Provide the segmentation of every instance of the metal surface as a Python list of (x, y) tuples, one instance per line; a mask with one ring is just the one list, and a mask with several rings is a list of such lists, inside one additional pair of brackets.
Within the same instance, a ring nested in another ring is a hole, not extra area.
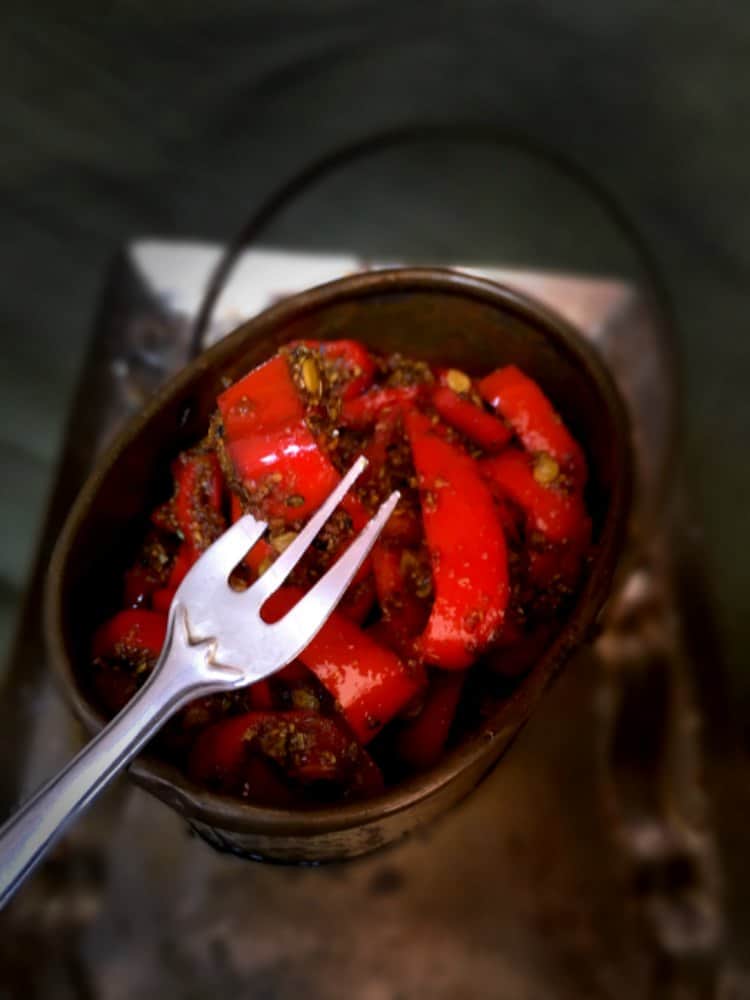
[[(715, 835), (692, 763), (699, 760), (692, 691), (697, 676), (686, 643), (680, 594), (673, 581), (684, 516), (662, 506), (654, 550), (644, 548), (634, 567), (659, 601), (640, 603), (648, 628), (626, 611), (634, 585), (612, 611), (604, 671), (590, 655), (578, 659), (545, 702), (506, 762), (462, 807), (418, 837), (361, 862), (314, 871), (250, 865), (217, 855), (186, 835), (180, 819), (120, 781), (84, 820), (6, 913), (0, 951), (9, 996), (126, 998), (134, 995), (268, 997), (354, 998), (419, 997), (586, 998), (747, 996), (748, 981), (737, 950), (726, 959), (725, 942), (733, 936), (717, 890)], [(157, 292), (169, 291), (170, 274), (135, 249), (116, 267), (71, 423), (41, 563), (89, 461), (121, 423), (185, 357), (189, 312), (174, 311)], [(543, 294), (555, 286), (549, 305), (571, 318), (603, 354), (629, 401), (639, 446), (640, 476), (662, 494), (673, 424), (673, 385), (659, 319), (636, 290), (624, 284), (504, 272), (504, 281)], [(77, 732), (45, 673), (37, 619), (28, 613), (3, 703), (0, 785), (5, 810), (77, 743)], [(648, 651), (666, 622), (669, 670), (659, 669), (670, 712), (639, 718), (664, 739), (650, 759), (620, 757), (622, 765), (612, 770), (613, 734), (622, 730), (628, 706), (649, 704), (632, 685), (665, 659)], [(721, 835), (741, 859), (743, 839), (736, 824)], [(161, 245), (179, 272), (189, 247)], [(713, 714), (721, 715), (721, 676), (712, 669)], [(713, 764), (711, 774), (721, 789), (740, 788)], [(735, 864), (730, 897), (745, 883), (742, 864)], [(700, 902), (701, 921), (691, 921), (691, 902)], [(208, 271), (196, 270), (193, 279), (198, 288)], [(292, 288), (268, 286), (270, 298)], [(638, 822), (629, 822), (635, 797)]]

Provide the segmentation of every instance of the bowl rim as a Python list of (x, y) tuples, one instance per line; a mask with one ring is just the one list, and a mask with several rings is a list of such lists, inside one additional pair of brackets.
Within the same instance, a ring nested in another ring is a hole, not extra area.
[(141, 411), (130, 418), (95, 463), (66, 518), (48, 567), (44, 597), (44, 632), (53, 670), (75, 715), (93, 736), (107, 721), (87, 699), (77, 683), (76, 672), (65, 647), (61, 580), (69, 548), (104, 480), (125, 449), (166, 401), (177, 394), (218, 359), (234, 357), (239, 345), (329, 305), (393, 292), (434, 291), (470, 298), (515, 312), (554, 341), (555, 347), (577, 367), (583, 369), (606, 404), (617, 432), (613, 438), (614, 461), (621, 473), (614, 478), (608, 510), (589, 573), (569, 617), (539, 660), (499, 709), (460, 745), (446, 752), (436, 766), (396, 784), (375, 798), (298, 810), (259, 806), (209, 791), (190, 780), (177, 766), (152, 755), (139, 755), (128, 768), (133, 779), (189, 819), (230, 831), (252, 833), (270, 837), (304, 837), (338, 832), (370, 825), (437, 796), (471, 767), (480, 769), (484, 757), (487, 770), (522, 730), (532, 712), (521, 717), (513, 712), (520, 691), (531, 692), (534, 706), (575, 648), (595, 633), (602, 616), (626, 534), (631, 501), (633, 465), (628, 412), (613, 379), (594, 347), (565, 319), (531, 297), (498, 282), (461, 271), (436, 267), (405, 267), (356, 273), (315, 287), (285, 299), (242, 323), (238, 328), (202, 353), (167, 381)]

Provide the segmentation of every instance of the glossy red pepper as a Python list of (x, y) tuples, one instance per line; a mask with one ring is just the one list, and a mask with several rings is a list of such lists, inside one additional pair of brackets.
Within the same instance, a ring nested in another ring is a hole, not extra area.
[(288, 346), (293, 347), (298, 343), (321, 352), (328, 361), (334, 363), (337, 370), (338, 378), (332, 389), (344, 400), (349, 400), (368, 389), (374, 380), (377, 370), (377, 365), (365, 346), (357, 341), (344, 339), (333, 341), (313, 341), (309, 340), (294, 342)]
[(279, 712), (252, 712), (214, 724), (201, 733), (190, 755), (189, 772), (194, 781), (234, 792), (247, 781), (247, 761), (251, 756), (260, 754), (272, 760), (292, 779), (304, 783), (331, 781), (345, 785), (352, 794), (372, 795), (383, 789), (383, 782), (379, 770), (367, 752), (332, 718), (304, 710)]
[(470, 441), (488, 452), (498, 451), (507, 445), (512, 436), (511, 430), (500, 420), (470, 400), (461, 396), (448, 387), (440, 385), (433, 389), (431, 399), (436, 410), (445, 423), (459, 431)]
[(400, 545), (385, 543), (381, 541), (375, 544), (372, 555), (378, 601), (387, 627), (399, 640), (412, 639), (424, 630), (430, 611), (429, 600), (418, 598), (404, 571), (405, 563), (412, 552)]
[(398, 408), (387, 408), (377, 414), (372, 427), (372, 435), (362, 451), (369, 464), (363, 475), (367, 481), (377, 476), (387, 462), (389, 448), (394, 442), (401, 416)]
[(126, 658), (130, 655), (147, 654), (155, 659), (159, 656), (166, 636), (167, 619), (165, 615), (142, 609), (128, 609), (117, 613), (97, 630), (92, 641), (92, 654), (94, 658)]
[(311, 671), (299, 660), (295, 659), (273, 675), (274, 679), (279, 680), (291, 685), (298, 684), (310, 679), (311, 675)]
[(222, 513), (223, 481), (220, 465), (216, 455), (213, 451), (203, 452), (192, 451), (181, 454), (173, 464), (172, 468), (175, 484), (175, 493), (173, 498), (174, 518), (185, 545), (195, 561), (198, 557), (227, 527)]
[(486, 458), (478, 462), (481, 473), (501, 497), (509, 499), (524, 511), (530, 530), (539, 533), (552, 542), (559, 543), (588, 538), (590, 522), (582, 498), (578, 492), (568, 494), (553, 483), (538, 482), (534, 472), (534, 458), (517, 448), (509, 448), (500, 455)]
[(374, 388), (360, 396), (349, 399), (342, 404), (339, 423), (352, 429), (365, 430), (374, 425), (378, 417), (385, 411), (394, 409), (403, 411), (425, 395), (425, 385), (413, 385), (409, 386)]
[[(418, 684), (408, 669), (391, 650), (385, 648), (340, 612), (334, 612), (308, 646), (299, 654), (299, 658), (314, 674), (335, 699), (351, 730), (361, 743), (367, 743), (407, 703), (417, 690)], [(278, 620), (297, 603), (303, 592), (294, 587), (283, 587), (264, 604), (263, 617), (271, 621)]]
[(478, 386), (481, 395), (502, 414), (522, 443), (525, 449), (535, 455), (545, 453), (553, 458), (571, 478), (575, 486), (582, 489), (587, 479), (587, 466), (583, 451), (565, 426), (552, 404), (536, 383), (512, 364), (494, 372), (479, 381)]
[(167, 582), (166, 589), (174, 593), (199, 555), (192, 547), (185, 543), (179, 549), (172, 566), (169, 577)]
[(305, 422), (305, 410), (284, 357), (277, 356), (250, 372), (218, 397), (218, 404), (224, 427), (226, 446), (236, 474), (245, 486), (258, 500), (260, 516), (271, 518), (280, 518), (288, 522), (303, 520), (316, 510), (341, 479), (331, 462), (319, 446)]
[(273, 698), (270, 684), (268, 679), (263, 679), (252, 684), (248, 690), (248, 694), (252, 708), (256, 710), (271, 710), (273, 707)]
[(432, 559), (435, 599), (426, 628), (419, 639), (419, 647), (426, 661), (448, 669), (465, 669), (492, 643), (502, 625), (508, 598), (508, 565), (505, 541), (490, 490), (481, 476), (476, 462), (459, 447), (443, 439), (428, 417), (416, 411), (408, 415), (406, 423), (419, 485), (425, 534)]
[(419, 770), (434, 766), (442, 753), (453, 722), (465, 680), (465, 672), (456, 671), (442, 674), (432, 679), (422, 710), (415, 718), (404, 725), (397, 738), (397, 748), (400, 758), (411, 766)]

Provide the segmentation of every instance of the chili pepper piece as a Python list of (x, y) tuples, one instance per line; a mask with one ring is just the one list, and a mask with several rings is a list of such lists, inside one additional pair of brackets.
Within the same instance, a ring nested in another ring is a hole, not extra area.
[[(313, 673), (334, 698), (353, 733), (365, 745), (413, 697), (418, 685), (405, 665), (390, 649), (386, 649), (341, 613), (336, 610), (298, 657)], [(283, 587), (270, 597), (263, 607), (263, 617), (269, 621), (276, 621), (292, 608), (304, 594), (299, 588)]]
[(248, 690), (248, 694), (252, 708), (256, 710), (269, 710), (273, 709), (273, 697), (268, 679), (262, 679), (249, 686)]
[(301, 782), (334, 781), (345, 785), (353, 794), (372, 795), (383, 789), (382, 776), (369, 754), (353, 740), (335, 720), (316, 713), (299, 710), (280, 712), (252, 712), (209, 726), (199, 737), (190, 755), (188, 769), (193, 780), (229, 791), (235, 790), (245, 782), (245, 765), (250, 754), (260, 754), (272, 760), (291, 778)]
[(305, 422), (305, 410), (293, 381), (286, 359), (279, 355), (249, 373), (219, 396), (217, 401), (223, 424), (225, 444), (236, 475), (257, 503), (260, 515), (266, 518), (279, 518), (287, 522), (302, 520), (316, 510), (338, 483), (340, 478), (334, 467), (322, 450)]
[(269, 360), (253, 369), (229, 387), (218, 396), (217, 403), (226, 435), (231, 439), (241, 439), (257, 433), (297, 424), (304, 419), (305, 413), (304, 405), (295, 387), (286, 358), (280, 355), (276, 355)]
[(140, 607), (146, 604), (155, 592), (159, 590), (162, 584), (148, 567), (137, 564), (126, 571), (124, 580), (123, 599), (125, 604), (132, 607)]
[(559, 591), (572, 592), (578, 583), (583, 567), (583, 561), (589, 542), (589, 535), (587, 529), (591, 522), (587, 520), (580, 535), (568, 542), (556, 545), (552, 544), (540, 549), (533, 547), (529, 552), (529, 575), (534, 584), (539, 590), (548, 591), (555, 589)]
[(112, 714), (120, 712), (135, 694), (138, 688), (138, 680), (133, 672), (113, 663), (109, 663), (103, 668), (96, 666), (93, 672), (92, 679), (93, 687), (97, 700), (106, 711)]
[(294, 342), (288, 346), (293, 347), (299, 344), (318, 351), (336, 368), (338, 377), (332, 388), (345, 400), (351, 399), (368, 389), (374, 380), (378, 367), (364, 344), (354, 340), (343, 339), (334, 341), (317, 341), (307, 340)]
[(415, 411), (406, 416), (407, 429), (419, 482), (424, 530), (433, 565), (435, 599), (426, 628), (418, 640), (419, 648), (427, 662), (449, 669), (465, 669), (491, 644), (502, 625), (509, 594), (507, 554), (504, 535), (496, 514), (492, 494), (480, 474), (476, 462), (459, 447), (443, 439), (426, 416)]
[(169, 614), (168, 613), (177, 588), (167, 586), (156, 591), (152, 594), (151, 601), (151, 606), (153, 611), (165, 615)]
[(512, 432), (501, 420), (487, 412), (470, 400), (459, 395), (447, 386), (439, 385), (432, 390), (431, 401), (441, 418), (449, 425), (462, 433), (468, 440), (489, 452), (499, 451), (507, 445), (512, 436)]
[(294, 684), (302, 682), (310, 678), (311, 672), (300, 660), (295, 659), (273, 675), (274, 679), (280, 680), (287, 684)]
[(143, 609), (128, 609), (119, 612), (99, 627), (94, 635), (92, 643), (92, 653), (94, 658), (116, 658), (127, 657), (128, 653), (136, 654), (146, 653), (155, 658), (159, 656), (166, 637), (167, 619), (165, 615)]
[(402, 411), (424, 396), (425, 388), (422, 384), (408, 386), (375, 388), (355, 398), (346, 400), (342, 405), (339, 419), (342, 425), (355, 430), (365, 430), (373, 426), (382, 412), (393, 409)]
[(478, 387), (481, 394), (508, 422), (527, 450), (533, 454), (546, 453), (556, 460), (571, 477), (578, 488), (582, 489), (587, 480), (587, 464), (582, 449), (567, 429), (550, 401), (537, 384), (514, 365), (510, 365), (495, 371), (479, 381)]
[(167, 583), (166, 588), (174, 592), (177, 589), (189, 570), (199, 557), (199, 553), (193, 548), (184, 542), (180, 547), (173, 563)]
[(378, 600), (386, 626), (400, 638), (413, 638), (423, 631), (430, 613), (429, 601), (418, 597), (413, 588), (409, 586), (404, 570), (404, 557), (411, 552), (406, 547), (379, 542), (373, 548), (372, 557)]
[(482, 475), (501, 496), (510, 500), (523, 510), (530, 530), (537, 532), (552, 542), (576, 542), (583, 537), (587, 537), (590, 523), (583, 500), (579, 493), (566, 493), (552, 484), (544, 485), (535, 478), (533, 468), (533, 458), (517, 448), (509, 448), (500, 455), (479, 460), (479, 468)]
[(281, 519), (288, 523), (303, 520), (314, 512), (338, 484), (340, 478), (333, 465), (321, 450), (307, 426), (303, 422), (294, 426), (284, 427), (239, 438), (227, 437), (228, 450), (236, 475), (257, 505), (259, 515), (265, 519)]
[(376, 600), (376, 592), (374, 578), (370, 572), (366, 578), (358, 582), (354, 582), (345, 593), (339, 605), (339, 612), (360, 626), (371, 612)]
[(398, 753), (402, 760), (414, 768), (422, 770), (432, 766), (437, 762), (443, 750), (453, 722), (465, 680), (465, 672), (454, 671), (437, 676), (432, 678), (421, 712), (412, 720), (406, 723), (398, 735), (396, 745)]
[(192, 557), (193, 561), (216, 540), (227, 526), (222, 513), (223, 481), (220, 464), (215, 452), (183, 452), (173, 464), (172, 470), (175, 483), (175, 492), (173, 500), (175, 522)]
[(275, 773), (273, 764), (250, 750), (246, 735), (251, 736), (253, 727), (247, 720), (256, 717), (257, 713), (250, 713), (231, 719), (214, 722), (200, 734), (190, 753), (187, 770), (194, 780), (231, 794), (239, 794), (260, 804), (279, 807), (288, 807), (294, 804), (295, 798), (292, 789)]

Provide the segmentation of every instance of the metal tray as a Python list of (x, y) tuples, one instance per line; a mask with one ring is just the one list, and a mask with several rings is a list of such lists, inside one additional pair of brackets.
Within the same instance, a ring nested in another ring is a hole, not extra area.
[[(567, 316), (604, 354), (630, 405), (639, 462), (639, 500), (628, 564), (596, 648), (573, 662), (502, 765), (466, 803), (425, 833), (377, 855), (343, 866), (305, 869), (255, 865), (216, 853), (191, 836), (178, 817), (121, 778), (69, 835), (2, 917), (6, 933), (0, 937), (1, 996), (51, 997), (203, 996), (345, 998), (604, 998), (741, 996), (746, 988), (734, 943), (734, 913), (720, 893), (716, 816), (731, 847), (741, 801), (709, 814), (700, 777), (698, 703), (710, 735), (729, 732), (729, 698), (721, 675), (700, 669), (711, 646), (710, 621), (703, 608), (701, 629), (690, 629), (688, 599), (699, 603), (700, 560), (690, 543), (690, 515), (672, 463), (676, 397), (669, 341), (657, 311), (644, 292), (622, 280), (482, 268), (482, 272), (528, 292)], [(37, 607), (46, 560), (65, 511), (96, 454), (117, 428), (187, 356), (190, 322), (220, 248), (143, 240), (127, 248), (114, 263), (70, 420), (56, 488), (2, 702), (0, 797), (4, 813), (74, 751), (81, 737), (46, 672)], [(285, 294), (365, 266), (356, 258), (258, 250), (247, 253), (219, 300), (208, 339), (216, 339), (245, 317)], [(724, 739), (708, 766), (725, 778), (732, 759)], [(689, 595), (678, 583), (691, 572)]]

